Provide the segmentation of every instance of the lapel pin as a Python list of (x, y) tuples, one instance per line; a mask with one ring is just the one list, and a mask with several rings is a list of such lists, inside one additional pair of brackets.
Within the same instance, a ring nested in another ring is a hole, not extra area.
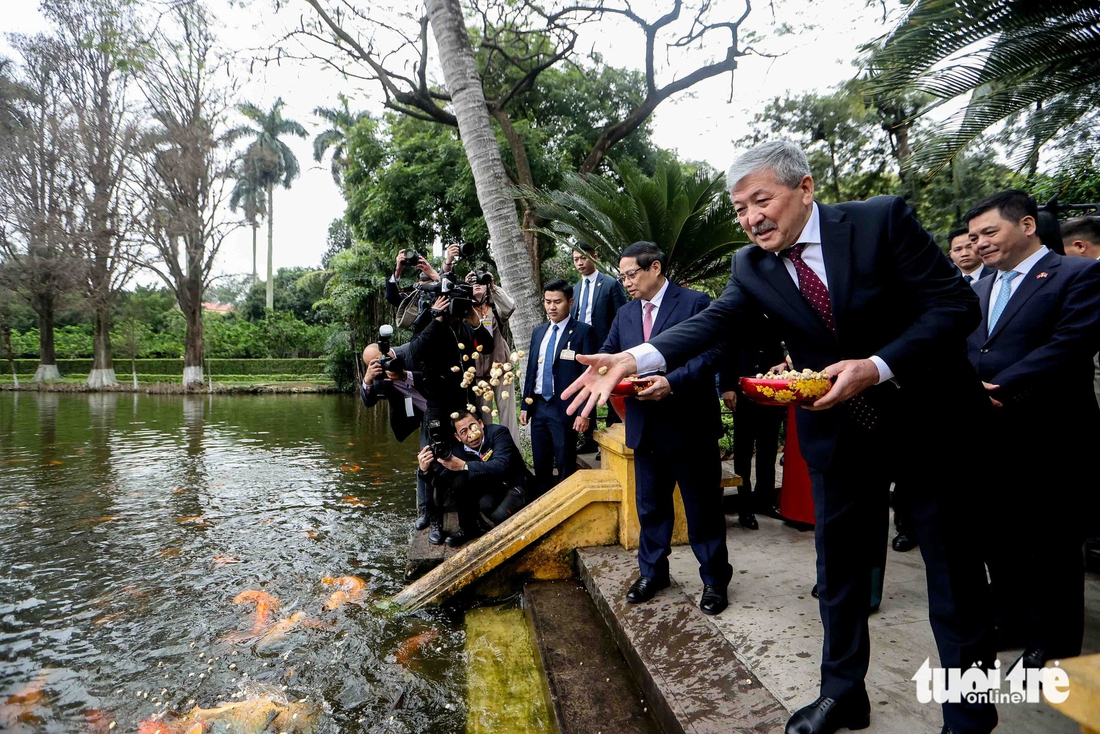
[(1048, 273), (1044, 271), (1045, 272), (1040, 272), (1036, 277), (1036, 279), (1039, 279), (1048, 277)]

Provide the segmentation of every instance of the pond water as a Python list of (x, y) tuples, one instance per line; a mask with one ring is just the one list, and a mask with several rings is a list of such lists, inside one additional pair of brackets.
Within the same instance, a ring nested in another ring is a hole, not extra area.
[[(453, 732), (465, 725), (462, 624), (438, 612), (393, 617), (372, 604), (400, 590), (407, 540), (414, 516), (415, 440), (395, 442), (384, 409), (366, 410), (350, 395), (168, 396), (0, 392), (0, 730), (46, 732), (109, 731), (186, 732), (187, 727), (173, 712), (257, 700), (297, 705), (292, 729), (322, 732)], [(228, 714), (204, 731), (248, 731)], [(357, 577), (365, 586), (351, 580), (325, 585), (323, 577)], [(265, 731), (277, 714), (267, 713)]]

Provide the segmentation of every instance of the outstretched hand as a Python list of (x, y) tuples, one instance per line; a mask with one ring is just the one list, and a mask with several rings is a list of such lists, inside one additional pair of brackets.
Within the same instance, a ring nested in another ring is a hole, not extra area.
[[(562, 393), (562, 400), (575, 396), (566, 411), (570, 416), (579, 413), (586, 417), (592, 416), (597, 405), (604, 405), (614, 389), (622, 379), (636, 371), (637, 365), (634, 356), (626, 352), (614, 354), (577, 355), (577, 361), (588, 366), (585, 372)], [(604, 373), (599, 372), (606, 367)]]

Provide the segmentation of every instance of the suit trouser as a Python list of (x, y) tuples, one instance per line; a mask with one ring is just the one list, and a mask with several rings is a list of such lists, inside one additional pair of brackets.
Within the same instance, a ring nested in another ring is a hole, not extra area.
[(675, 486), (679, 485), (686, 514), (689, 542), (700, 565), (700, 576), (704, 584), (725, 588), (732, 576), (732, 568), (728, 561), (725, 518), (722, 509), (721, 465), (718, 443), (710, 438), (701, 438), (698, 447), (654, 448), (635, 448), (635, 488), (640, 527), (638, 556), (641, 575), (660, 580), (669, 579), (669, 556), (674, 523), (673, 495)]
[[(432, 509), (432, 492), (431, 488), (425, 480), (417, 473), (417, 481), (416, 494), (418, 510), (425, 508)], [(429, 442), (426, 419), (422, 424), (420, 433), (419, 448), (423, 449)]]
[[(779, 430), (786, 411), (781, 407), (763, 406), (739, 393), (735, 413), (733, 446), (735, 471), (744, 481), (738, 493), (740, 511), (770, 510), (775, 504), (775, 464), (778, 451)], [(754, 486), (750, 480), (754, 451), (756, 455), (756, 482)]]
[(541, 494), (556, 484), (553, 474), (555, 464), (558, 469), (558, 482), (575, 472), (577, 464), (577, 433), (572, 427), (574, 418), (565, 414), (565, 407), (556, 395), (549, 401), (541, 396), (536, 396), (531, 407), (531, 433), (533, 468), (536, 476), (537, 492)]
[[(888, 477), (901, 469), (909, 486), (922, 488), (903, 497), (926, 567), (930, 622), (937, 644), (941, 667), (966, 669), (979, 660), (988, 665), (994, 658), (991, 644), (989, 599), (984, 570), (973, 534), (976, 507), (970, 468), (943, 450), (935, 457), (917, 447), (916, 451), (899, 435), (884, 439), (864, 431), (859, 438), (849, 437), (846, 449), (839, 446), (832, 465), (825, 471), (809, 468), (815, 505), (815, 534), (820, 611), (824, 629), (821, 695), (838, 698), (863, 689), (870, 656), (868, 621), (874, 566), (882, 563), (888, 532)], [(996, 724), (996, 708), (990, 704), (943, 704), (944, 721), (956, 733), (989, 732)], [(910, 456), (889, 461), (890, 446), (899, 447)], [(913, 660), (914, 673), (922, 661)]]
[(1084, 629), (1084, 565), (1083, 544), (1087, 533), (1085, 525), (1075, 519), (1093, 514), (1079, 500), (1071, 499), (1085, 472), (1066, 471), (1046, 460), (1025, 454), (997, 476), (998, 495), (989, 502), (993, 520), (985, 525), (991, 530), (986, 549), (997, 626), (1007, 638), (1021, 637), (1029, 648), (1042, 648), (1053, 659), (1080, 655)]

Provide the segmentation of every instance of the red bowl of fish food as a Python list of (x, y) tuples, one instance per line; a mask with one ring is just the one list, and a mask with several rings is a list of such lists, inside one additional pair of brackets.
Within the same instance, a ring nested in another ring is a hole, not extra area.
[(824, 373), (804, 370), (800, 372), (794, 371), (740, 378), (739, 383), (742, 392), (751, 399), (761, 404), (782, 406), (811, 404), (827, 393), (832, 386), (832, 379)]
[(611, 394), (617, 396), (629, 396), (634, 395), (646, 389), (652, 385), (655, 380), (655, 376), (636, 376), (632, 375), (620, 381), (612, 391)]

